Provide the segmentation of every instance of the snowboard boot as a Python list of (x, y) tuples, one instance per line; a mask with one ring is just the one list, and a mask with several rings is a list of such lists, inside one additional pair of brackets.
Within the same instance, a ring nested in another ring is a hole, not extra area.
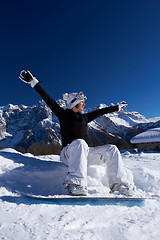
[(87, 189), (87, 187), (82, 186), (74, 184), (69, 184), (67, 185), (67, 189), (69, 193), (70, 194), (76, 196), (87, 196), (88, 192)]
[(122, 184), (115, 183), (112, 187), (110, 193), (114, 193), (121, 194), (127, 196), (133, 196), (134, 190), (130, 188), (129, 187), (128, 185), (121, 183)]

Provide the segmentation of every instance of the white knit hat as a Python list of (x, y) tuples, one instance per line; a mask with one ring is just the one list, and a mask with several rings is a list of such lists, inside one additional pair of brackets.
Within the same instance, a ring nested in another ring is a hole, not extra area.
[(68, 94), (68, 93), (63, 94), (63, 100), (66, 100), (68, 105), (69, 109), (71, 109), (75, 106), (82, 101), (87, 99), (86, 95), (85, 97), (83, 93), (84, 92), (79, 92), (81, 93), (72, 93)]

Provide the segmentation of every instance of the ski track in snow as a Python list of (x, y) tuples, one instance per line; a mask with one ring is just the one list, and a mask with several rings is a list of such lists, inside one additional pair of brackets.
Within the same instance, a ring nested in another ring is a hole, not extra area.
[[(94, 206), (89, 204), (83, 205), (77, 205), (55, 204), (51, 201), (45, 201), (26, 198), (17, 194), (14, 190), (15, 187), (22, 189), (23, 186), (25, 190), (35, 190), (43, 193), (57, 191), (54, 185), (64, 180), (66, 169), (59, 161), (59, 156), (50, 155), (48, 156), (39, 156), (35, 157), (30, 154), (21, 154), (12, 149), (0, 150), (0, 240), (30, 240), (34, 239), (39, 240), (51, 240), (55, 239), (60, 240), (66, 239), (85, 240), (104, 240), (134, 240), (139, 237), (142, 240), (151, 240), (149, 239), (159, 240), (160, 232), (160, 200), (147, 200), (143, 206), (132, 206), (132, 207), (117, 205), (98, 205)], [(160, 178), (159, 174), (160, 164), (160, 153), (156, 152), (138, 153), (131, 151), (121, 151), (125, 166), (133, 172), (138, 196), (148, 196), (152, 194), (160, 194)], [(104, 167), (91, 167), (88, 172), (88, 181), (90, 194), (97, 195), (104, 195), (109, 196), (109, 190), (107, 184), (103, 179), (104, 171)], [(61, 172), (63, 176), (58, 176)], [(63, 187), (59, 187), (63, 192)]]

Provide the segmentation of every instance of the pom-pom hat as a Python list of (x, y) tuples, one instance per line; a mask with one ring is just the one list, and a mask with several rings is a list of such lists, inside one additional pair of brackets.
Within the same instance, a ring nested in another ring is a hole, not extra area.
[(72, 93), (68, 94), (68, 93), (63, 94), (63, 100), (66, 100), (68, 105), (69, 109), (71, 109), (75, 106), (82, 101), (87, 99), (87, 97), (82, 93), (84, 92), (81, 92), (77, 93)]

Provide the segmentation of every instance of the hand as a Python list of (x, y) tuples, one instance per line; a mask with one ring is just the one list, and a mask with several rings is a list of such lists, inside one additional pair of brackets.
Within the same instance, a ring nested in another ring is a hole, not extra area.
[(34, 87), (39, 81), (34, 77), (33, 76), (27, 69), (27, 71), (23, 70), (22, 70), (19, 77), (22, 81), (31, 85), (31, 87)]
[(118, 103), (119, 109), (119, 111), (122, 111), (120, 110), (128, 105), (125, 101), (120, 101), (122, 102)]
[(22, 70), (20, 74), (19, 78), (26, 83), (30, 83), (31, 81), (31, 79), (32, 81), (34, 77), (33, 76), (28, 70), (26, 70), (28, 71)]

